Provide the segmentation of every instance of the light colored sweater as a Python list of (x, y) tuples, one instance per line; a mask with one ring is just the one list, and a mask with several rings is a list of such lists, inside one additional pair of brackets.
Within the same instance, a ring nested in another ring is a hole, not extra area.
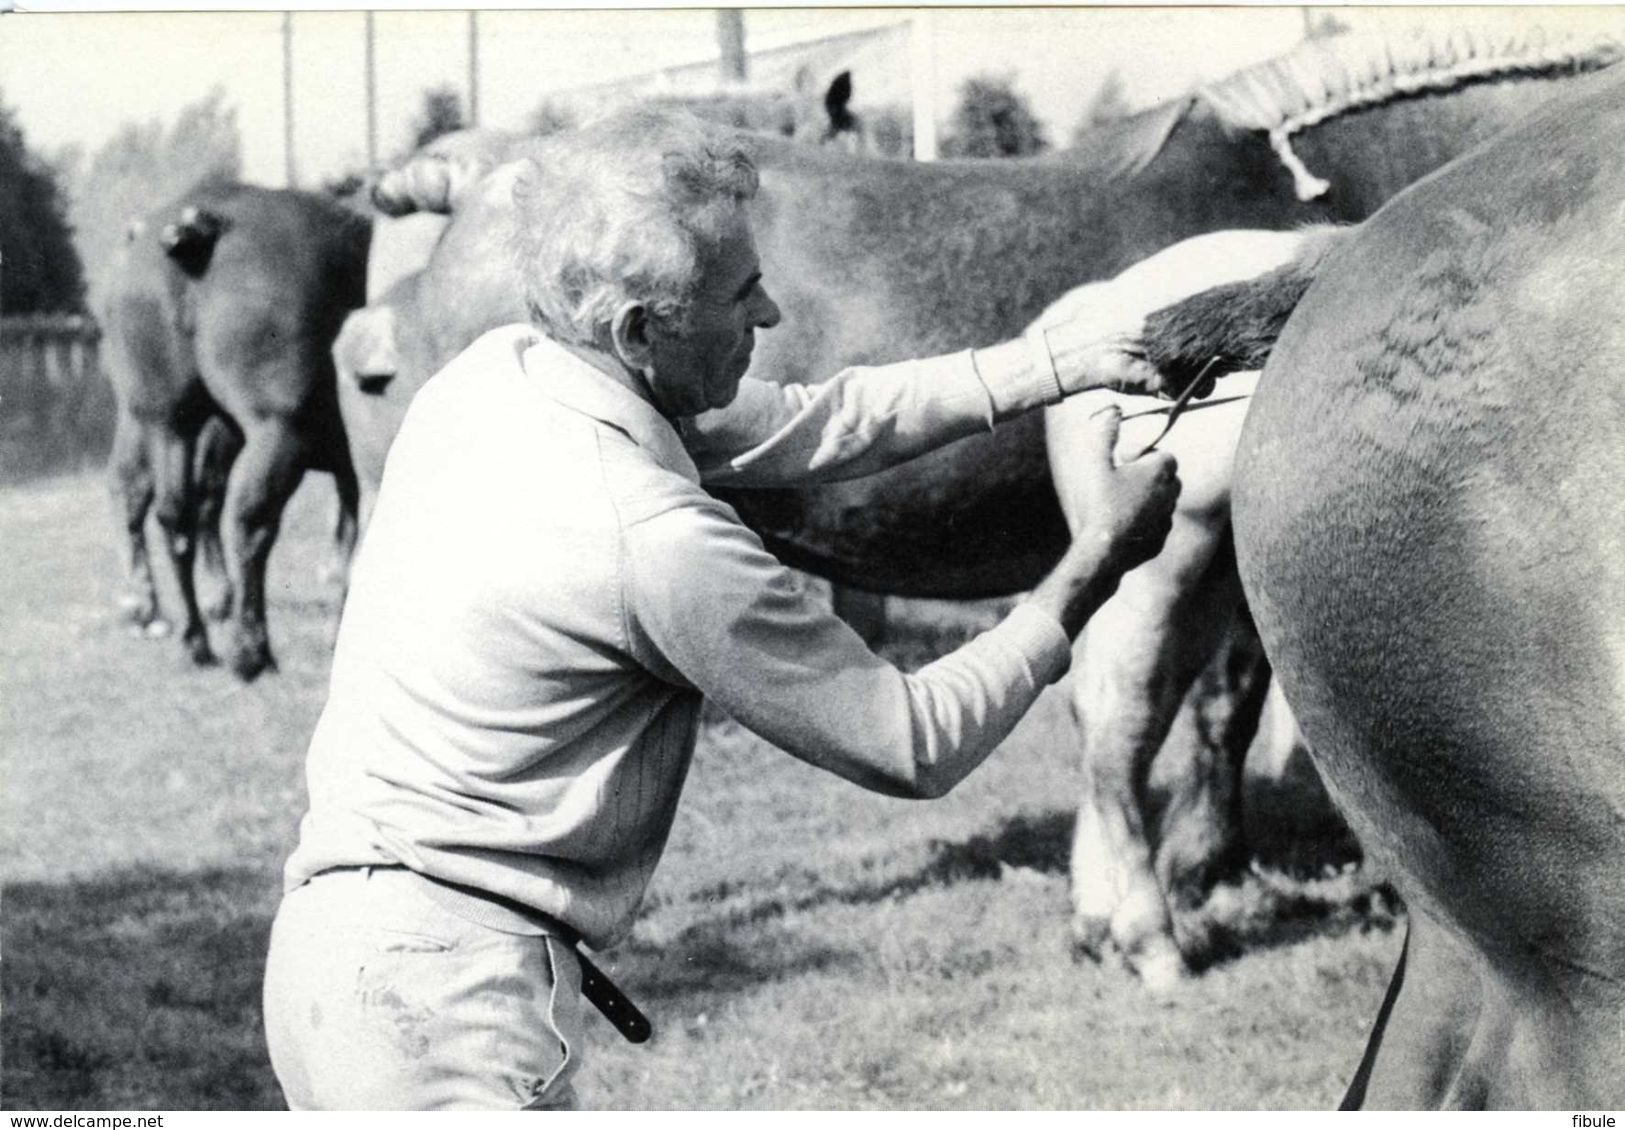
[(487, 333), (420, 390), (393, 445), (371, 523), (355, 565), (332, 668), (330, 695), (308, 750), (309, 810), (285, 875), (289, 890), (328, 867), (400, 863), (441, 884), (448, 906), (501, 929), (538, 933), (561, 923), (600, 948), (627, 932), (667, 838), (694, 748), (702, 695), (787, 752), (869, 787), (902, 795), (940, 795), (982, 761), (1070, 661), (1067, 636), (1048, 614), (1023, 605), (996, 627), (913, 675), (874, 657), (701, 481), (777, 485), (861, 474), (990, 426), (1013, 405), (1031, 403), (1032, 388), (987, 388), (968, 355), (844, 372), (822, 387), (786, 388), (745, 380), (735, 407), (674, 427), (634, 392), (524, 325)]

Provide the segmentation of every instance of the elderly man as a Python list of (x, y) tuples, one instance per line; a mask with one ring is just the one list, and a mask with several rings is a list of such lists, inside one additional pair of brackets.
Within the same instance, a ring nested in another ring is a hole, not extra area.
[[(693, 751), (703, 696), (785, 751), (867, 788), (896, 796), (939, 797), (979, 765), (1069, 662), (1069, 641), (1127, 571), (1160, 549), (1179, 487), (1172, 459), (1157, 454), (1114, 468), (1115, 412), (1102, 415), (1084, 451), (1087, 524), (1054, 573), (996, 627), (913, 675), (870, 654), (703, 484), (768, 485), (866, 474), (1103, 381), (1144, 390), (1153, 380), (1131, 353), (1080, 320), (1053, 326), (1042, 337), (925, 361), (845, 371), (817, 387), (782, 387), (744, 380), (756, 334), (781, 318), (763, 282), (745, 206), (756, 190), (756, 170), (732, 136), (685, 117), (641, 111), (573, 134), (541, 150), (516, 192), (520, 236), (516, 248), (533, 322), (483, 336), (421, 389), (395, 442), (343, 617), (326, 706), (308, 752), (310, 808), (288, 868), (265, 980), (266, 1021), (273, 1066), (294, 1108), (569, 1106), (581, 1045), (583, 963), (575, 945), (610, 946), (627, 932), (663, 848)], [(636, 1013), (588, 966), (587, 994), (614, 1020)]]

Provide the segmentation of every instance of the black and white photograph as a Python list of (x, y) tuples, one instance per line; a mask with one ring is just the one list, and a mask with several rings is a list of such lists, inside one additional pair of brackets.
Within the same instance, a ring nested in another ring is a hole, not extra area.
[(10, 1112), (166, 1112), (278, 1110), (1263, 1111), (1534, 1109), (1604, 1129), (1625, 1109), (1625, 7), (1248, 6), (45, 10), (0, 0), (0, 1107)]

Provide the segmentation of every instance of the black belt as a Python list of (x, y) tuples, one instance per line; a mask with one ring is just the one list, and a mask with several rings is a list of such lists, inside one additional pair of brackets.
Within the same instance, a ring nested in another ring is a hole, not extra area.
[(575, 952), (581, 968), (581, 988), (583, 996), (631, 1043), (643, 1043), (652, 1036), (652, 1024), (632, 1001), (575, 945)]
[(594, 963), (581, 951), (579, 934), (568, 926), (505, 897), (439, 878), (432, 878), (399, 864), (337, 867), (325, 870), (317, 874), (357, 870), (393, 870), (406, 871), (430, 883), (448, 887), (472, 898), (481, 899), (517, 911), (533, 920), (545, 916), (545, 933), (562, 941), (573, 949), (580, 965), (582, 994), (617, 1030), (630, 1043), (644, 1043), (652, 1036), (652, 1024), (630, 998)]

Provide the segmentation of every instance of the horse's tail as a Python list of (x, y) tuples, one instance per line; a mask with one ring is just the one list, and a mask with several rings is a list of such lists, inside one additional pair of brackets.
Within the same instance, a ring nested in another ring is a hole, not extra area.
[(515, 135), (501, 131), (463, 130), (439, 138), (410, 157), (402, 164), (383, 173), (373, 186), (371, 195), (374, 206), (386, 215), (401, 216), (417, 212), (448, 214), (454, 212), (473, 186), (499, 165), (518, 139)]
[(1215, 287), (1153, 312), (1145, 321), (1144, 340), (1147, 361), (1167, 376), (1171, 387), (1183, 387), (1207, 367), (1216, 375), (1262, 368), (1292, 313), (1314, 279), (1327, 256), (1342, 242), (1350, 228), (1327, 225), (1307, 228), (1292, 260), (1255, 278)]

